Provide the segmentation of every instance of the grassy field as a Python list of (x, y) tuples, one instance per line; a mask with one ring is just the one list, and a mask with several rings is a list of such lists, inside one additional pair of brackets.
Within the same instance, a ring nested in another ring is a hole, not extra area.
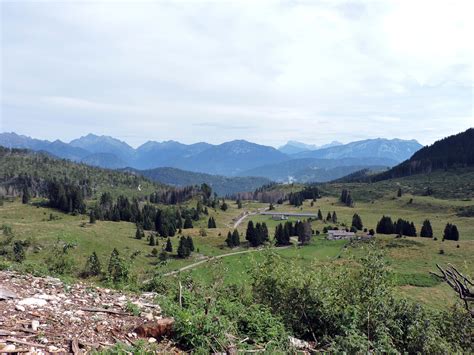
[[(336, 211), (339, 223), (350, 226), (353, 213), (359, 213), (366, 228), (374, 228), (382, 215), (389, 215), (394, 219), (401, 218), (414, 221), (418, 232), (424, 219), (430, 219), (437, 240), (421, 238), (396, 238), (392, 236), (376, 236), (376, 247), (385, 250), (386, 257), (394, 272), (394, 281), (400, 293), (410, 298), (418, 300), (437, 308), (445, 307), (455, 301), (453, 293), (445, 284), (430, 276), (429, 271), (436, 271), (436, 263), (444, 264), (453, 263), (470, 276), (474, 275), (474, 218), (457, 216), (458, 209), (474, 204), (469, 200), (450, 200), (433, 197), (405, 194), (400, 198), (395, 198), (396, 190), (390, 192), (373, 199), (355, 199), (355, 207), (347, 207), (340, 204), (335, 196), (323, 197), (310, 206), (311, 201), (305, 201), (303, 206), (276, 205), (276, 212), (295, 212), (316, 213), (320, 208), (324, 217), (330, 212)], [(218, 229), (207, 229), (207, 216), (194, 224), (194, 228), (183, 230), (183, 235), (193, 236), (196, 252), (187, 260), (171, 257), (165, 265), (160, 265), (157, 258), (151, 256), (152, 248), (145, 239), (136, 241), (134, 223), (98, 221), (89, 225), (87, 216), (72, 216), (47, 208), (22, 204), (18, 201), (4, 203), (0, 208), (0, 225), (11, 226), (15, 237), (22, 240), (30, 239), (34, 247), (28, 249), (27, 261), (37, 265), (44, 265), (44, 260), (58, 238), (76, 245), (71, 255), (79, 272), (89, 255), (96, 250), (104, 268), (114, 247), (124, 256), (140, 251), (132, 266), (133, 273), (143, 279), (149, 278), (154, 272), (165, 273), (217, 255), (248, 250), (243, 236), (248, 220), (267, 223), (271, 236), (278, 221), (272, 220), (271, 216), (255, 215), (248, 216), (238, 228), (243, 246), (230, 250), (224, 241), (228, 231), (232, 229), (235, 221), (244, 211), (254, 212), (269, 205), (255, 202), (244, 202), (243, 209), (238, 209), (236, 203), (228, 200), (229, 209), (225, 211), (209, 209), (209, 215), (215, 217)], [(315, 237), (307, 247), (271, 248), (284, 258), (295, 260), (312, 268), (346, 260), (352, 260), (365, 253), (367, 245), (363, 243), (352, 245), (345, 241), (328, 241), (321, 236)], [(185, 273), (208, 282), (215, 273), (221, 274), (226, 284), (247, 282), (249, 275), (247, 271), (254, 263), (259, 261), (267, 251), (259, 250), (254, 252), (230, 256), (217, 260), (210, 260)], [(457, 224), (460, 234), (460, 242), (442, 241), (442, 233), (447, 222)], [(313, 229), (321, 231), (327, 224), (321, 220), (312, 223)], [(175, 252), (179, 238), (175, 237), (171, 238)], [(160, 239), (157, 247), (160, 251), (165, 241)], [(202, 228), (206, 231), (207, 236), (199, 236)], [(56, 217), (50, 220), (50, 214)]]

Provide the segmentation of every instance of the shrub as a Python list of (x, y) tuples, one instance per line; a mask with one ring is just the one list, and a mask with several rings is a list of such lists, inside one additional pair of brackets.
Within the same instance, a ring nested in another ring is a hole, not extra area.
[(58, 238), (50, 253), (46, 258), (45, 262), (49, 271), (54, 274), (59, 275), (64, 275), (70, 273), (74, 267), (74, 263), (72, 259), (69, 255), (69, 250), (74, 248), (76, 244), (66, 243), (62, 243), (60, 239)]
[(176, 342), (186, 350), (197, 353), (226, 352), (232, 350), (242, 350), (254, 348), (261, 349), (271, 352), (286, 349), (288, 334), (281, 320), (273, 315), (268, 307), (259, 304), (255, 304), (234, 287), (223, 286), (222, 282), (215, 280), (213, 288), (198, 282), (183, 281), (181, 305), (176, 288), (171, 295), (159, 301), (165, 314), (173, 316), (175, 320), (174, 330)]
[(345, 266), (322, 268), (307, 268), (271, 253), (265, 257), (264, 261), (252, 268), (252, 287), (255, 300), (270, 307), (275, 315), (279, 315), (287, 328), (298, 337), (308, 340), (316, 339), (320, 343), (326, 344), (326, 349), (331, 352), (364, 353), (368, 352), (383, 353), (403, 352), (410, 353), (447, 353), (470, 349), (467, 340), (472, 321), (467, 311), (462, 314), (458, 332), (465, 336), (453, 336), (451, 331), (446, 328), (442, 314), (424, 308), (418, 304), (401, 299), (395, 293), (392, 286), (392, 277), (381, 253), (370, 248), (366, 255), (358, 261), (359, 267)]
[(86, 263), (82, 276), (85, 277), (97, 276), (101, 274), (101, 264), (99, 259), (95, 251), (89, 256), (89, 257), (86, 262)]

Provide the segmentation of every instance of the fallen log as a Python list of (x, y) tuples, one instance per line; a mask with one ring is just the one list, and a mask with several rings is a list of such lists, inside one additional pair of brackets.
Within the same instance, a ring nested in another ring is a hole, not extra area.
[(113, 314), (122, 315), (129, 315), (129, 314), (124, 312), (111, 309), (101, 308), (89, 308), (85, 307), (87, 308), (80, 308), (80, 310), (90, 312), (100, 312)]

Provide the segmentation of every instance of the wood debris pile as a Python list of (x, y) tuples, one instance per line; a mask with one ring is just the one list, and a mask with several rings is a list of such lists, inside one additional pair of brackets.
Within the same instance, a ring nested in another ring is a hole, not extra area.
[[(135, 343), (141, 335), (147, 342), (162, 346), (161, 350), (174, 351), (169, 342), (162, 340), (172, 331), (173, 319), (162, 318), (160, 307), (154, 303), (155, 293), (130, 294), (80, 283), (68, 285), (55, 278), (48, 277), (43, 278), (7, 271), (0, 271), (0, 354), (19, 352), (42, 353), (79, 353), (94, 349), (98, 350), (110, 347), (119, 342), (129, 345)], [(143, 332), (144, 327), (150, 331)], [(156, 338), (148, 336), (152, 333)]]

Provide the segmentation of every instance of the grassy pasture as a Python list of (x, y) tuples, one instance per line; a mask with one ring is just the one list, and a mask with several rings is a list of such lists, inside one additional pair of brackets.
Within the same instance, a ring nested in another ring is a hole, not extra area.
[[(376, 236), (377, 246), (385, 250), (387, 258), (394, 272), (394, 281), (400, 293), (410, 298), (419, 300), (433, 307), (445, 307), (454, 301), (453, 292), (445, 285), (429, 275), (429, 271), (434, 271), (436, 263), (453, 263), (470, 276), (474, 275), (474, 217), (458, 217), (458, 208), (474, 205), (469, 199), (448, 200), (430, 196), (411, 195), (405, 192), (401, 198), (395, 197), (397, 189), (381, 190), (377, 199), (365, 198), (356, 198), (361, 191), (354, 195), (355, 204), (352, 208), (341, 205), (337, 199), (337, 189), (333, 186), (335, 192), (318, 200), (311, 207), (311, 201), (305, 201), (302, 207), (294, 207), (287, 204), (275, 205), (276, 211), (316, 213), (320, 208), (324, 217), (330, 212), (336, 211), (339, 223), (350, 226), (353, 213), (359, 213), (366, 228), (374, 228), (382, 215), (390, 215), (392, 219), (403, 218), (414, 222), (419, 233), (423, 219), (430, 219), (437, 240), (421, 238), (404, 238), (398, 239), (393, 236)], [(95, 250), (105, 268), (111, 252), (115, 246), (123, 256), (140, 250), (140, 255), (135, 259), (132, 271), (141, 278), (148, 278), (155, 271), (166, 273), (209, 257), (248, 249), (243, 236), (248, 221), (266, 222), (271, 236), (278, 221), (274, 221), (271, 216), (255, 215), (249, 216), (239, 225), (242, 247), (232, 250), (225, 246), (225, 238), (238, 216), (245, 211), (252, 212), (269, 205), (255, 202), (244, 202), (241, 210), (233, 201), (227, 201), (230, 208), (226, 211), (209, 209), (209, 216), (215, 217), (218, 229), (207, 229), (207, 215), (194, 224), (194, 228), (183, 230), (183, 235), (193, 236), (196, 252), (188, 259), (184, 260), (171, 257), (165, 266), (160, 266), (157, 259), (151, 256), (152, 247), (144, 240), (135, 240), (135, 224), (124, 222), (108, 222), (98, 221), (93, 225), (88, 224), (88, 216), (70, 216), (48, 208), (23, 205), (17, 201), (4, 203), (0, 208), (0, 225), (6, 224), (12, 227), (14, 235), (20, 240), (31, 239), (33, 245), (41, 246), (38, 252), (33, 252), (34, 247), (29, 249), (27, 259), (31, 264), (42, 265), (45, 257), (58, 238), (78, 245), (71, 253), (79, 272), (89, 255)], [(278, 254), (308, 266), (308, 269), (337, 262), (349, 261), (365, 253), (366, 245), (362, 243), (345, 247), (346, 241), (328, 241), (321, 237), (314, 237), (309, 246), (272, 249)], [(239, 254), (207, 262), (187, 272), (193, 277), (209, 281), (215, 273), (222, 273), (225, 284), (242, 283), (248, 281), (248, 268), (261, 259), (266, 250), (243, 254)], [(447, 222), (454, 223), (458, 226), (461, 240), (457, 242), (442, 241), (443, 228)], [(322, 221), (313, 221), (313, 229), (321, 231), (327, 224)], [(180, 238), (174, 237), (172, 241), (175, 253)], [(165, 240), (159, 239), (157, 249), (161, 250)], [(200, 236), (201, 227), (205, 229), (207, 236)], [(51, 213), (59, 219), (48, 220)], [(194, 200), (190, 205), (196, 205)]]

